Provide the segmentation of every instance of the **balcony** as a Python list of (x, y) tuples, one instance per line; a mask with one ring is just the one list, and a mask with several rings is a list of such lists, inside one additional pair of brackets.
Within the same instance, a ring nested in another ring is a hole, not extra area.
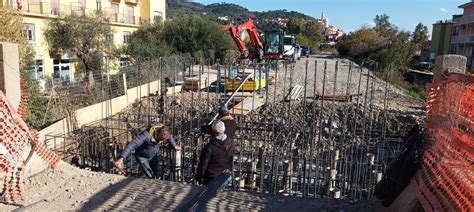
[(474, 23), (474, 16), (464, 16), (460, 18), (458, 20), (458, 17), (454, 23), (454, 25), (463, 25), (467, 24)]
[(78, 15), (84, 15), (87, 13), (92, 13), (96, 11), (91, 9), (87, 10), (86, 11), (86, 7), (82, 4), (78, 2), (73, 2), (67, 5), (61, 4), (55, 4), (43, 2), (39, 2), (35, 3), (26, 3), (23, 12), (24, 14), (29, 15), (49, 17), (60, 17), (73, 14)]
[(128, 4), (137, 5), (139, 2), (139, 0), (125, 0), (125, 3)]
[(122, 16), (120, 23), (121, 22), (127, 24), (138, 24), (139, 21), (137, 21), (137, 17), (135, 16)]
[(451, 40), (451, 43), (454, 44), (474, 44), (474, 35), (465, 35), (463, 36), (453, 36)]

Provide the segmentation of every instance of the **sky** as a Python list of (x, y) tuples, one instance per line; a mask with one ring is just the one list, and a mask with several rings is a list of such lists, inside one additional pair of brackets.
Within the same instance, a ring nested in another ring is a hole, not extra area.
[(413, 32), (417, 24), (421, 22), (428, 27), (431, 33), (432, 24), (440, 20), (447, 20), (451, 19), (453, 14), (462, 14), (462, 10), (457, 7), (472, 0), (216, 0), (192, 0), (195, 2), (206, 4), (226, 2), (240, 5), (245, 7), (252, 11), (263, 11), (283, 9), (298, 11), (314, 17), (319, 18), (323, 11), (329, 19), (330, 24), (342, 29), (346, 32), (354, 31), (365, 25), (373, 24), (373, 20), (377, 14), (387, 14), (390, 18), (391, 23), (397, 25), (399, 28)]

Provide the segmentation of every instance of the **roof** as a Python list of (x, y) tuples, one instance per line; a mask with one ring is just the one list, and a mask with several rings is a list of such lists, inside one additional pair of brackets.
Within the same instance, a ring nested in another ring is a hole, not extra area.
[(467, 3), (466, 3), (459, 6), (457, 7), (460, 8), (464, 8), (468, 6), (474, 5), (474, 2), (472, 1)]

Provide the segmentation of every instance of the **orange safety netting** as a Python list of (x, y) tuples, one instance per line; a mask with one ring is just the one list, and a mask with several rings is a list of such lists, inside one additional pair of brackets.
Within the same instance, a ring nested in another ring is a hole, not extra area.
[(428, 93), (426, 108), (427, 112), (425, 121), (427, 146), (423, 155), (421, 167), (411, 182), (424, 209), (428, 211), (474, 211), (474, 202), (473, 198), (474, 194), (474, 75), (466, 75), (464, 76), (455, 76), (430, 84), (427, 89)]
[[(0, 201), (11, 203), (17, 203), (25, 199), (24, 184), (25, 168), (28, 156), (31, 151), (35, 151), (47, 164), (49, 167), (53, 168), (57, 166), (60, 160), (59, 157), (38, 141), (38, 134), (32, 134), (20, 115), (11, 105), (6, 98), (6, 97), (0, 90), (0, 179), (2, 180), (3, 186)], [(20, 107), (20, 112), (24, 112), (24, 107)]]

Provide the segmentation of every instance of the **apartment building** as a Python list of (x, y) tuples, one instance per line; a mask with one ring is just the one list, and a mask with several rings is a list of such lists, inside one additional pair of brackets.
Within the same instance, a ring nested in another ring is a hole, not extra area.
[(462, 15), (453, 16), (453, 26), (451, 42), (450, 51), (452, 53), (462, 55), (467, 57), (467, 64), (468, 70), (474, 70), (473, 60), (474, 40), (474, 1), (472, 1), (459, 6), (463, 11)]
[(450, 50), (450, 46), (452, 38), (453, 27), (453, 23), (450, 19), (445, 21), (439, 21), (433, 24), (431, 41), (430, 50), (429, 60), (434, 61), (437, 56), (441, 55), (448, 54)]
[[(111, 23), (111, 27), (113, 31), (113, 35), (108, 35), (107, 39), (113, 40), (115, 45), (121, 45), (127, 42), (130, 34), (136, 30), (143, 24), (147, 22), (164, 21), (166, 16), (166, 0), (0, 0), (0, 6), (6, 6), (11, 7), (19, 11), (23, 16), (23, 24), (25, 35), (30, 43), (33, 45), (36, 52), (34, 76), (39, 80), (49, 78), (70, 82), (74, 81), (74, 65), (73, 58), (66, 55), (59, 56), (50, 56), (43, 34), (47, 21), (54, 18), (60, 18), (66, 15), (74, 14), (81, 15), (93, 13), (100, 11), (107, 15)], [(127, 63), (124, 59), (123, 63)]]

